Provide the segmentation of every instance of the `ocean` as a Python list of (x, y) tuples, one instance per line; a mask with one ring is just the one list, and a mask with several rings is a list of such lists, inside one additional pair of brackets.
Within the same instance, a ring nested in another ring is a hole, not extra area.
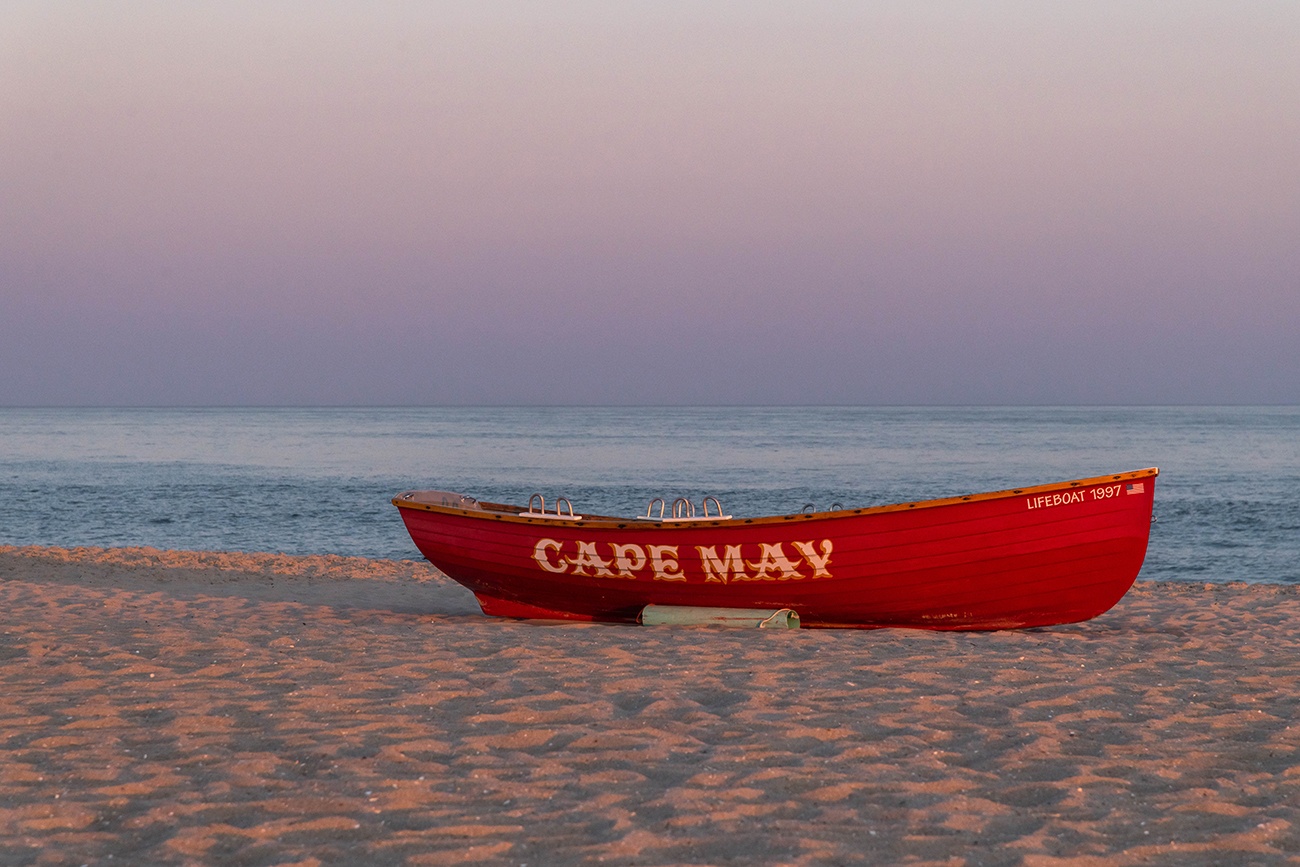
[(964, 407), (457, 408), (310, 408), (112, 409), (0, 408), (0, 544), (70, 546), (149, 546), (166, 549), (335, 554), (394, 559), (419, 558), (390, 499), (403, 490), (425, 488), (452, 490), (486, 500), (525, 503), (534, 492), (569, 498), (578, 513), (644, 515), (649, 499), (714, 496), (736, 517), (775, 514), (840, 505), (858, 507), (1009, 488), (1158, 466), (1154, 527), (1140, 581), (1300, 583), (1300, 407)]

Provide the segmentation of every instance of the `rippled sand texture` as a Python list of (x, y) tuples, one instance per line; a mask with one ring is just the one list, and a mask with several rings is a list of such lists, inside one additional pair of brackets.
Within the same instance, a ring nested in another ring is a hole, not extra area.
[(525, 623), (485, 618), (466, 593), (423, 564), (316, 557), (0, 548), (0, 864), (155, 863), (324, 864), (526, 863), (715, 864), (735, 863), (1098, 864), (1284, 863), (1300, 856), (1300, 594), (1287, 587), (1139, 585), (1115, 610), (1090, 623), (1035, 631), (953, 635), (903, 631), (726, 630)]

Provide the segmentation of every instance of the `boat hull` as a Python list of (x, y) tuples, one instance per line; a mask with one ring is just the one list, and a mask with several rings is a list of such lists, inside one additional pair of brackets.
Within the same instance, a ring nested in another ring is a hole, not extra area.
[(443, 505), (414, 491), (394, 499), (416, 546), (439, 569), (474, 592), (486, 614), (509, 617), (633, 622), (648, 604), (753, 609), (793, 609), (804, 626), (901, 627), (948, 630), (984, 630), (1043, 626), (1087, 620), (1111, 608), (1133, 584), (1143, 563), (1149, 539), (1156, 469), (1050, 485), (876, 508), (742, 520), (644, 521), (601, 518), (576, 520), (520, 516), (516, 508), (452, 500), (469, 506)]

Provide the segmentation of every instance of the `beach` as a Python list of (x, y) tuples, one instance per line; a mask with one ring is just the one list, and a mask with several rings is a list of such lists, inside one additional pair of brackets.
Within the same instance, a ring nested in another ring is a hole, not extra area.
[(521, 622), (484, 617), (469, 593), (422, 562), (122, 549), (0, 547), (0, 863), (499, 864), (1270, 864), (1300, 860), (1300, 588), (1282, 585), (1139, 583), (1113, 610), (1088, 623), (982, 634), (891, 630), (754, 630)]

